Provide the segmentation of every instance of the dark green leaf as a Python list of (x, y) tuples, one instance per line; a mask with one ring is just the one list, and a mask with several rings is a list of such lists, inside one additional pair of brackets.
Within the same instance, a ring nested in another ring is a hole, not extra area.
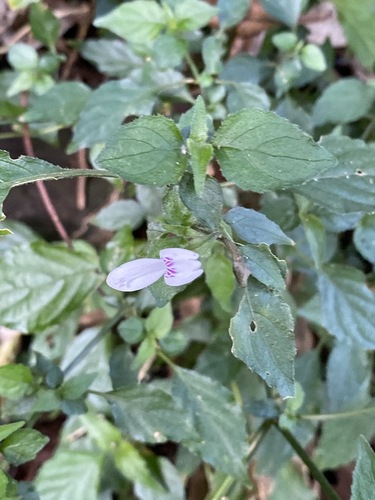
[(74, 129), (73, 144), (74, 149), (82, 148), (96, 144), (106, 142), (120, 126), (124, 119), (130, 115), (150, 115), (156, 101), (155, 88), (148, 85), (142, 85), (138, 82), (130, 78), (121, 80), (108, 82), (103, 84), (91, 94), (84, 107), (80, 115), (80, 118)]
[(101, 73), (105, 73), (111, 76), (120, 77), (126, 77), (134, 69), (142, 67), (144, 63), (144, 60), (134, 52), (129, 44), (117, 39), (89, 39), (84, 42), (80, 52), (83, 57), (96, 65)]
[(176, 24), (177, 31), (194, 31), (206, 25), (217, 12), (216, 8), (201, 0), (183, 0), (176, 3), (174, 14), (174, 21)]
[(319, 277), (318, 283), (321, 299), (322, 322), (325, 328), (340, 341), (348, 342), (352, 342), (365, 349), (375, 349), (375, 331), (373, 320), (375, 313), (375, 298), (374, 294), (366, 284), (366, 280), (365, 275), (358, 270), (352, 267), (336, 264), (331, 264), (324, 266), (323, 271)]
[(56, 322), (63, 316), (80, 307), (88, 294), (94, 291), (99, 282), (97, 263), (91, 253), (69, 250), (62, 246), (55, 246), (40, 242), (34, 242), (28, 248), (18, 247), (6, 253), (1, 263), (0, 278), (0, 312), (3, 324), (27, 332), (41, 331)]
[(41, 3), (33, 3), (30, 8), (29, 13), (29, 17), (32, 33), (35, 39), (40, 41), (52, 50), (53, 50), (58, 36), (59, 35), (60, 23), (51, 10), (51, 9)]
[(186, 157), (181, 150), (182, 144), (182, 137), (177, 127), (173, 121), (162, 116), (154, 116), (152, 117), (142, 117), (127, 125), (122, 126), (111, 138), (97, 159), (97, 163), (101, 166), (129, 181), (144, 184), (152, 184), (160, 186), (177, 183), (186, 167)]
[(375, 264), (375, 214), (365, 214), (358, 224), (355, 229), (353, 239), (355, 245), (357, 249), (365, 259), (367, 259), (370, 263)]
[(313, 119), (316, 125), (320, 125), (328, 123), (338, 124), (343, 123), (348, 123), (357, 120), (369, 112), (375, 99), (375, 89), (359, 80), (354, 78), (346, 78), (336, 82), (327, 87), (316, 102), (313, 113)]
[(141, 226), (145, 215), (143, 208), (137, 201), (130, 199), (126, 200), (118, 200), (103, 207), (95, 216), (91, 222), (96, 225), (104, 229), (115, 231), (123, 228), (128, 225), (133, 230)]
[(257, 244), (262, 243), (269, 244), (280, 244), (291, 245), (295, 243), (281, 231), (278, 225), (269, 219), (263, 214), (252, 209), (248, 209), (241, 207), (235, 207), (227, 212), (224, 217), (225, 222), (227, 222), (238, 236), (243, 240), (249, 243)]
[(59, 391), (60, 396), (64, 399), (69, 400), (74, 400), (78, 399), (84, 395), (95, 379), (97, 375), (96, 373), (84, 373), (79, 375), (71, 377), (64, 382)]
[(316, 143), (293, 124), (271, 112), (265, 112), (258, 109), (249, 109), (237, 113), (226, 118), (214, 137), (215, 153), (224, 174), (228, 180), (234, 182), (242, 189), (250, 189), (257, 192), (284, 188), (294, 185), (310, 178), (335, 164), (336, 160), (330, 153)]
[(236, 315), (232, 318), (229, 331), (233, 342), (232, 353), (246, 364), (252, 370), (262, 377), (268, 385), (277, 389), (282, 397), (294, 397), (294, 358), (295, 352), (293, 332), (293, 320), (289, 307), (277, 293), (271, 291), (263, 285), (250, 278), (247, 290), (242, 299)]
[(180, 197), (183, 202), (192, 212), (199, 222), (204, 224), (212, 230), (217, 229), (221, 221), (221, 215), (223, 207), (223, 201), (221, 188), (219, 183), (213, 178), (207, 178), (201, 196), (198, 196), (195, 191), (193, 181), (190, 175), (186, 174), (181, 180), (179, 188)]
[(231, 261), (225, 253), (223, 245), (217, 243), (216, 248), (209, 258), (204, 264), (205, 277), (207, 284), (210, 289), (213, 296), (218, 302), (222, 309), (230, 313), (232, 310), (232, 297), (236, 284), (235, 277), (233, 273), (233, 266)]
[(142, 442), (157, 443), (165, 442), (169, 439), (179, 442), (185, 440), (194, 440), (196, 436), (188, 417), (184, 410), (178, 408), (175, 402), (170, 395), (150, 385), (141, 384), (136, 386), (103, 394), (104, 397), (109, 401), (116, 424), (125, 435)]
[(279, 259), (273, 254), (268, 246), (263, 244), (258, 245), (247, 245), (240, 248), (240, 250), (243, 255), (245, 264), (251, 273), (257, 280), (271, 288), (281, 290), (285, 289), (286, 267), (285, 261)]
[(136, 317), (131, 317), (121, 322), (118, 326), (118, 332), (121, 337), (127, 342), (131, 344), (137, 343), (142, 339), (143, 335), (143, 323), (141, 319), (135, 316)]
[(20, 364), (8, 364), (0, 367), (0, 396), (12, 399), (18, 399), (20, 398), (30, 391), (33, 385), (33, 377), (31, 371), (27, 366)]
[(107, 14), (94, 20), (94, 26), (99, 27), (106, 28), (120, 37), (126, 39), (132, 43), (145, 44), (153, 40), (159, 35), (166, 23), (165, 12), (157, 3), (144, 0), (135, 0), (133, 2), (122, 4)]
[(258, 84), (263, 76), (263, 63), (258, 59), (252, 56), (245, 54), (240, 54), (232, 58), (231, 58), (224, 64), (224, 68), (220, 74), (220, 79), (228, 81), (243, 82)]
[(85, 498), (90, 499), (94, 499), (98, 498), (99, 483), (103, 457), (101, 453), (75, 450), (70, 451), (58, 450), (50, 459), (43, 463), (35, 482), (39, 495), (45, 500), (52, 500), (56, 499), (63, 500), (81, 499)]
[(261, 0), (261, 4), (264, 9), (274, 18), (292, 27), (297, 23), (303, 7), (304, 7), (304, 0)]
[(239, 407), (232, 403), (231, 393), (223, 386), (209, 378), (190, 370), (176, 368), (173, 384), (173, 394), (183, 408), (189, 413), (194, 426), (201, 438), (201, 442), (194, 444), (194, 449), (198, 449), (204, 460), (220, 470), (236, 477), (243, 476), (245, 470), (243, 460), (247, 454), (245, 419)]
[(57, 125), (66, 127), (74, 124), (77, 120), (90, 94), (89, 88), (84, 84), (77, 82), (63, 82), (55, 84), (49, 91), (33, 99), (27, 112), (23, 115), (23, 119), (27, 122), (48, 122), (57, 124)]
[(217, 7), (219, 11), (219, 17), (220, 25), (222, 29), (226, 29), (236, 25), (238, 23), (244, 18), (250, 6), (250, 0), (218, 0)]
[(36, 455), (46, 444), (50, 439), (34, 429), (19, 429), (2, 441), (0, 445), (0, 451), (8, 462), (16, 466), (34, 459)]
[(181, 476), (173, 465), (165, 458), (161, 457), (158, 461), (158, 465), (160, 465), (164, 487), (168, 490), (165, 492), (155, 492), (155, 490), (139, 482), (135, 484), (134, 490), (138, 498), (145, 500), (155, 500), (157, 494), (157, 500), (185, 500), (185, 490), (183, 481)]
[(322, 143), (326, 149), (336, 156), (338, 160), (338, 164), (311, 180), (296, 188), (296, 191), (326, 209), (339, 214), (364, 211), (374, 211), (375, 207), (374, 192), (375, 177), (374, 158), (374, 148), (366, 144), (362, 141), (343, 136), (328, 136)]
[(64, 377), (61, 369), (52, 361), (39, 352), (35, 352), (36, 360), (35, 371), (43, 376), (44, 382), (46, 386), (53, 389), (59, 386), (62, 382)]
[(13, 187), (38, 180), (59, 179), (80, 176), (115, 177), (110, 173), (104, 173), (99, 171), (76, 169), (64, 169), (40, 159), (26, 156), (21, 156), (16, 160), (11, 159), (6, 151), (0, 150), (0, 215), (2, 203), (10, 190)]
[(355, 469), (353, 475), (353, 481), (351, 489), (351, 500), (368, 500), (373, 499), (375, 488), (375, 458), (374, 451), (364, 437), (362, 435), (358, 442), (358, 457)]
[(259, 108), (263, 110), (268, 110), (270, 107), (270, 101), (266, 92), (259, 86), (255, 84), (246, 82), (239, 82), (235, 84), (228, 85), (227, 107), (230, 113), (234, 113), (246, 108)]

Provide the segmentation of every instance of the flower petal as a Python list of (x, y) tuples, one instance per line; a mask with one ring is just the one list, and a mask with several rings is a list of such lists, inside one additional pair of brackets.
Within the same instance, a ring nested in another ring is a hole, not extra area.
[(183, 285), (189, 283), (199, 277), (203, 273), (203, 269), (201, 269), (201, 263), (198, 261), (183, 261), (181, 260), (174, 263), (173, 268), (174, 273), (172, 276), (170, 272), (168, 272), (164, 275), (164, 279), (167, 285), (172, 286), (178, 286)]
[(163, 276), (167, 269), (165, 263), (160, 259), (138, 259), (125, 263), (111, 271), (107, 277), (106, 282), (110, 287), (120, 291), (130, 292), (142, 289), (153, 283)]
[(160, 251), (159, 256), (160, 254), (160, 258), (171, 258), (174, 260), (196, 260), (199, 258), (199, 254), (186, 249), (178, 248), (168, 248)]

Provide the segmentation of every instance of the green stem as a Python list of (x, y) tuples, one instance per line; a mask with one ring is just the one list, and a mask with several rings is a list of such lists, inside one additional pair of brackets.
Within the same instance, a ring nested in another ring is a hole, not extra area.
[(226, 495), (228, 491), (235, 481), (235, 480), (236, 479), (231, 476), (226, 476), (222, 483), (221, 483), (217, 489), (208, 496), (205, 500), (220, 500), (227, 497), (226, 496)]
[(375, 413), (375, 408), (373, 405), (372, 407), (359, 410), (356, 410), (338, 413), (320, 414), (302, 415), (298, 415), (298, 419), (313, 421), (322, 421), (338, 419), (343, 418), (348, 418), (357, 416), (370, 413)]
[(161, 359), (173, 370), (175, 369), (175, 364), (160, 350), (157, 351), (157, 356)]
[(200, 79), (200, 75), (197, 67), (190, 55), (191, 54), (187, 54), (186, 56), (186, 60), (190, 68), (192, 74), (197, 83), (199, 84)]
[(371, 120), (362, 134), (361, 137), (362, 140), (365, 141), (369, 138), (375, 126), (375, 115)]
[(81, 351), (69, 364), (63, 371), (65, 376), (70, 372), (78, 365), (83, 361), (83, 360), (100, 341), (115, 324), (123, 317), (123, 311), (122, 311), (117, 313), (117, 314), (106, 322), (99, 331), (97, 335), (91, 339), (91, 340)]
[(341, 500), (337, 494), (332, 487), (324, 475), (317, 467), (311, 459), (308, 454), (305, 450), (290, 432), (286, 429), (282, 428), (276, 423), (274, 424), (277, 429), (289, 443), (298, 455), (308, 468), (311, 475), (316, 481), (318, 481), (328, 500)]

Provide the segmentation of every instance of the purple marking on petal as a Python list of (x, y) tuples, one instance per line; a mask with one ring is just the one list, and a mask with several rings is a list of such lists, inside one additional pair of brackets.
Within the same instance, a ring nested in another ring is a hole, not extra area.
[(179, 286), (187, 284), (191, 282), (197, 278), (203, 273), (203, 269), (200, 268), (195, 270), (188, 273), (180, 273), (170, 277), (165, 274), (164, 277), (165, 283), (170, 286)]
[(128, 292), (137, 291), (150, 285), (163, 276), (168, 269), (162, 259), (146, 259), (138, 259), (125, 263), (111, 271), (107, 277), (106, 282), (110, 287), (120, 291)]

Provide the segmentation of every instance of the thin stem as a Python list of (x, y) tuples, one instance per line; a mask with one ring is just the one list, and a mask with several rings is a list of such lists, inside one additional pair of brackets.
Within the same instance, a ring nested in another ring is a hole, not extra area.
[[(69, 248), (72, 248), (72, 242), (61, 221), (54, 206), (46, 188), (43, 181), (37, 180), (36, 184), (40, 197), (45, 208), (48, 214), (58, 233), (62, 239), (66, 243)], [(22, 131), (23, 143), (25, 151), (28, 156), (35, 157), (35, 154), (29, 131), (28, 124), (22, 124)], [(24, 107), (27, 105), (27, 95), (24, 93), (21, 97), (21, 103)]]
[(174, 370), (175, 366), (173, 362), (160, 350), (157, 351), (157, 356), (161, 359), (173, 370)]
[(227, 497), (225, 496), (235, 481), (235, 480), (236, 479), (231, 476), (226, 476), (222, 483), (220, 484), (218, 488), (209, 495), (206, 499), (207, 500), (220, 500)]
[(78, 365), (83, 361), (83, 360), (100, 341), (107, 333), (112, 327), (116, 325), (119, 320), (123, 317), (123, 311), (119, 312), (105, 323), (96, 336), (91, 339), (91, 340), (72, 361), (68, 365), (63, 371), (65, 376), (70, 372)]
[(338, 413), (320, 414), (302, 415), (298, 415), (298, 419), (313, 421), (322, 421), (338, 419), (343, 418), (348, 418), (369, 413), (375, 413), (375, 407), (371, 407), (369, 408), (365, 408), (360, 410), (356, 410)]
[(308, 454), (291, 433), (287, 429), (281, 428), (277, 423), (273, 423), (277, 429), (289, 443), (298, 455), (308, 468), (311, 475), (316, 481), (318, 481), (327, 498), (330, 500), (341, 500), (337, 494), (332, 487), (324, 475), (317, 467), (311, 459)]
[(197, 81), (197, 84), (200, 80), (200, 75), (197, 67), (190, 55), (191, 54), (187, 54), (185, 57), (188, 64), (195, 80)]
[(264, 421), (263, 422), (250, 437), (249, 442), (250, 440), (250, 443), (248, 451), (248, 455), (249, 461), (255, 453), (259, 446), (262, 441), (274, 423), (273, 419), (268, 419)]
[[(78, 209), (82, 210), (86, 208), (86, 190), (87, 178), (83, 176), (82, 177), (78, 177), (77, 182), (77, 190), (76, 194), (77, 204)], [(84, 170), (88, 169), (88, 166), (86, 158), (86, 149), (81, 149), (77, 152), (77, 156), (78, 164), (79, 168)]]
[(365, 141), (369, 138), (375, 126), (375, 114), (373, 117), (362, 134), (361, 137), (362, 140)]

